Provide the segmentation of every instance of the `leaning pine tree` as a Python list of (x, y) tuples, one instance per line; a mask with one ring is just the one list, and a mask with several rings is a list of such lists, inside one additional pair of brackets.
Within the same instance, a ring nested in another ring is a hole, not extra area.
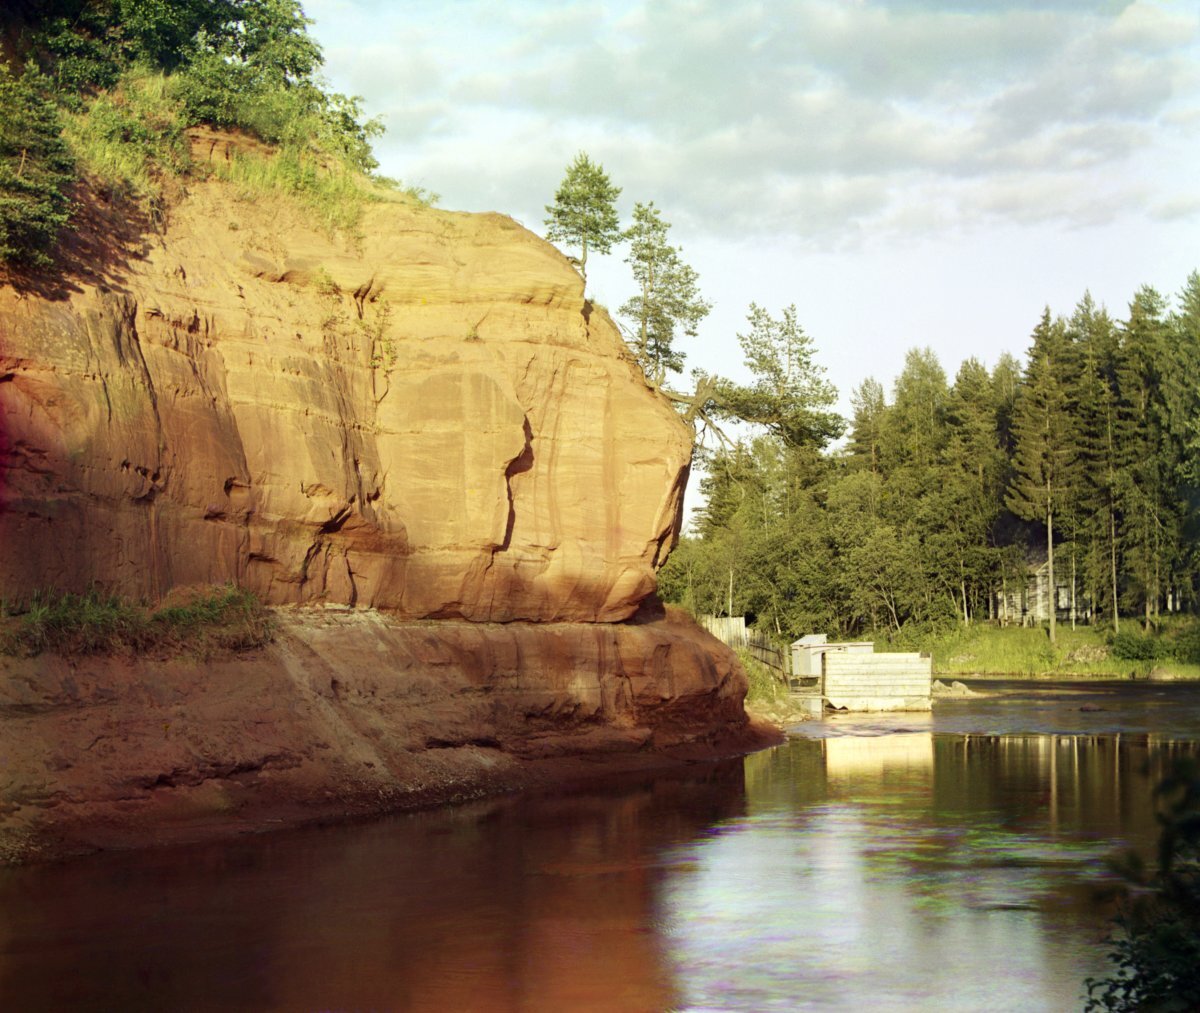
[(592, 162), (586, 153), (580, 152), (569, 167), (555, 195), (554, 203), (546, 206), (547, 238), (553, 242), (563, 242), (580, 247), (578, 265), (586, 286), (586, 266), (589, 250), (608, 254), (614, 244), (622, 240), (615, 203), (621, 192), (611, 181), (600, 165)]
[(1056, 640), (1056, 587), (1054, 569), (1054, 519), (1064, 508), (1074, 484), (1078, 467), (1079, 452), (1069, 378), (1072, 374), (1069, 343), (1062, 320), (1052, 321), (1047, 307), (1033, 334), (1034, 341), (1018, 396), (1013, 423), (1014, 450), (1012, 462), (1013, 472), (1006, 499), (1008, 509), (1023, 519), (1045, 523), (1046, 536), (1049, 601), (1049, 636), (1052, 643)]

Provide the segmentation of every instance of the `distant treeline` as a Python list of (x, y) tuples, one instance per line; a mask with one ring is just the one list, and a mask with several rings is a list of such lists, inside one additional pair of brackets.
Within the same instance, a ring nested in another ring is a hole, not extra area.
[(700, 612), (755, 615), (760, 625), (787, 636), (816, 630), (850, 636), (873, 630), (931, 628), (995, 617), (1002, 594), (1023, 594), (1031, 570), (1049, 560), (1057, 583), (1070, 589), (1078, 613), (1116, 629), (1122, 616), (1136, 616), (1149, 626), (1165, 611), (1196, 611), (1200, 573), (1200, 274), (1193, 272), (1173, 306), (1152, 288), (1138, 290), (1124, 320), (1115, 321), (1086, 294), (1068, 319), (1042, 313), (1024, 363), (1005, 353), (991, 371), (973, 357), (962, 363), (952, 383), (930, 349), (911, 350), (888, 398), (881, 383), (867, 378), (853, 393), (848, 439), (841, 449), (769, 435), (703, 452), (705, 506), (660, 575), (662, 595)]

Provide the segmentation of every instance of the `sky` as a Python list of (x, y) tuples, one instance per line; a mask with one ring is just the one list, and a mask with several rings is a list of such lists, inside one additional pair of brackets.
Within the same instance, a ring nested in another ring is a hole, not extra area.
[[(624, 0), (605, 3), (529, 0), (304, 0), (333, 88), (363, 97), (368, 114), (382, 116), (387, 133), (375, 143), (382, 173), (439, 193), (444, 209), (505, 212), (538, 234), (565, 168), (581, 150), (600, 163), (622, 192), (618, 205), (626, 224), (635, 201), (655, 201), (713, 309), (685, 349), (689, 365), (746, 380), (736, 339), (752, 301), (775, 314), (792, 303), (847, 413), (851, 390), (869, 376), (890, 388), (910, 347), (932, 347), (950, 377), (969, 355), (992, 366), (1003, 351), (1023, 356), (1043, 307), (1068, 315), (1086, 290), (1118, 320), (1144, 283), (1173, 296), (1200, 265), (1200, 0), (988, 2), (984, 0)], [(633, 292), (621, 250), (589, 260), (589, 295), (614, 310)]]

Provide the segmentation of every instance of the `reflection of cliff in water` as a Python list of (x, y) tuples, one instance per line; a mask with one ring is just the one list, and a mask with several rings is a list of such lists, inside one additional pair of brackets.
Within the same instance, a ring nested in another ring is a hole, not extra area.
[(657, 895), (668, 872), (658, 854), (744, 812), (742, 766), (739, 760), (701, 768), (695, 778), (662, 777), (552, 797), (494, 801), (362, 826), (272, 835), (231, 844), (96, 858), (63, 866), (13, 870), (0, 877), (0, 993), (15, 1008), (86, 1006), (94, 1008), (348, 1009), (491, 1010), (602, 1008), (666, 1009), (679, 1003), (656, 924)]

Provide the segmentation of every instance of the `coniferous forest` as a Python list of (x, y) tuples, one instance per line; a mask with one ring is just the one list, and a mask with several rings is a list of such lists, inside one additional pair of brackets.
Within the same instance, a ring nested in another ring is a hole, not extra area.
[[(1200, 575), (1200, 274), (1193, 272), (1174, 301), (1146, 287), (1134, 294), (1123, 319), (1115, 319), (1086, 293), (1067, 318), (1044, 312), (1034, 325), (1023, 362), (1006, 353), (990, 368), (973, 357), (958, 365), (953, 376), (929, 349), (912, 349), (890, 388), (867, 378), (851, 393), (852, 414), (840, 444), (824, 431), (778, 431), (748, 439), (720, 441), (700, 452), (705, 503), (660, 575), (662, 597), (702, 613), (744, 615), (777, 637), (822, 632), (841, 637), (934, 631), (985, 620), (1020, 621), (1035, 569), (1058, 591), (1049, 621), (1091, 622), (1116, 632), (1131, 621), (1151, 629), (1166, 613), (1197, 611)], [(807, 368), (818, 386), (820, 369), (808, 359)]]

